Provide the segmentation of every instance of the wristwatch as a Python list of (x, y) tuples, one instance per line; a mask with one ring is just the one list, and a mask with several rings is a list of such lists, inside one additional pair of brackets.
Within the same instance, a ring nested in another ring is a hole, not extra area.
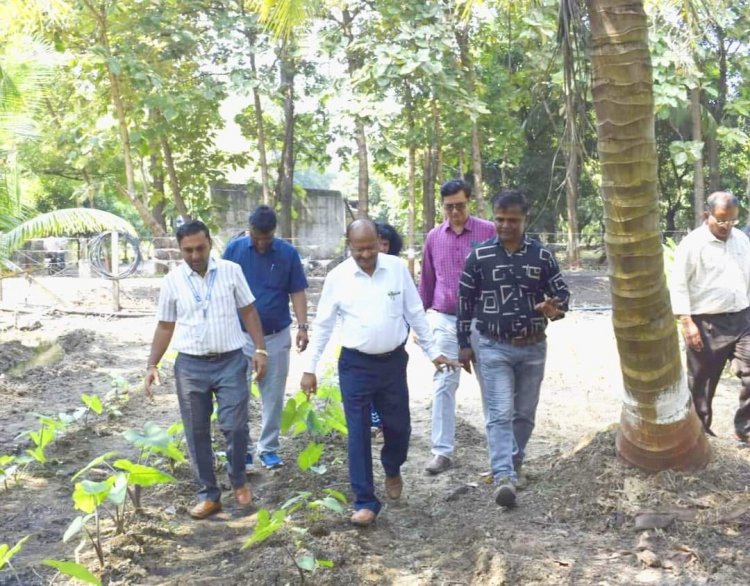
[(305, 323), (306, 324), (298, 324), (297, 329), (299, 330), (308, 331), (309, 329), (309, 324)]

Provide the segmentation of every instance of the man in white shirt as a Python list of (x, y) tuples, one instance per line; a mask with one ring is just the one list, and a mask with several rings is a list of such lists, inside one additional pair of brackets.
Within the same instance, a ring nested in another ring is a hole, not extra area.
[(378, 239), (375, 224), (369, 220), (356, 220), (347, 227), (347, 243), (352, 255), (327, 275), (313, 325), (314, 335), (300, 387), (310, 396), (317, 388), (316, 370), (322, 353), (330, 338), (337, 320), (341, 319), (341, 353), (339, 359), (339, 379), (348, 429), (348, 455), (350, 480), (355, 499), (352, 523), (359, 526), (368, 526), (374, 522), (381, 506), (375, 494), (371, 456), (370, 405), (374, 404), (383, 423), (384, 444), (380, 454), (385, 473), (385, 492), (390, 499), (399, 499), (403, 485), (399, 469), (406, 460), (411, 429), (406, 372), (408, 356), (404, 348), (410, 326), (415, 331), (422, 349), (438, 368), (456, 368), (459, 364), (446, 358), (436, 349), (417, 290), (404, 263), (395, 257), (378, 253)]
[(733, 370), (741, 381), (740, 403), (734, 418), (735, 431), (739, 440), (747, 442), (750, 435), (750, 240), (736, 227), (739, 209), (736, 197), (726, 192), (714, 192), (707, 198), (704, 224), (687, 235), (677, 247), (670, 286), (673, 311), (681, 323), (686, 345), (688, 381), (696, 410), (702, 420), (705, 431), (711, 435), (712, 401), (717, 385), (726, 362), (733, 358)]
[(252, 494), (245, 475), (245, 456), (248, 442), (247, 411), (249, 393), (247, 383), (247, 361), (242, 351), (245, 339), (237, 317), (238, 311), (256, 349), (252, 361), (258, 379), (263, 379), (267, 366), (267, 355), (261, 324), (253, 303), (254, 298), (238, 264), (210, 258), (211, 242), (208, 226), (199, 221), (190, 221), (179, 227), (176, 234), (184, 262), (167, 275), (162, 283), (157, 314), (158, 323), (155, 330), (145, 380), (145, 393), (152, 399), (151, 384), (160, 384), (157, 366), (174, 337), (173, 348), (179, 353), (174, 366), (177, 395), (193, 472), (199, 485), (198, 504), (189, 512), (193, 518), (203, 519), (221, 510), (220, 489), (215, 478), (210, 426), (214, 393), (218, 404), (219, 425), (225, 437), (229, 476), (237, 504), (244, 508), (252, 503)]

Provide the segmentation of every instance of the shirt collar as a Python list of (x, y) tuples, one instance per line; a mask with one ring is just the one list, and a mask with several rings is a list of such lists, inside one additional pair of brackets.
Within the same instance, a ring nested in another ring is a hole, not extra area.
[[(351, 262), (351, 273), (354, 275), (361, 274), (369, 277), (372, 275), (369, 275), (360, 268), (353, 257), (348, 257)], [(384, 270), (388, 270), (384, 263), (381, 262), (381, 258), (386, 255), (383, 253), (378, 253), (378, 258), (377, 256), (375, 270), (373, 271), (373, 275), (379, 271)]]
[[(464, 232), (473, 232), (474, 230), (475, 218), (470, 215), (467, 220), (464, 226)], [(445, 220), (441, 227), (443, 232), (453, 231), (450, 225), (450, 220)]]
[[(276, 242), (277, 238), (275, 237), (274, 237), (271, 242), (269, 249), (275, 251), (276, 249)], [(254, 249), (253, 241), (251, 236), (247, 235), (248, 241), (248, 247)]]
[[(200, 275), (193, 270), (186, 261), (183, 261), (182, 269), (185, 276), (190, 277), (194, 275), (200, 277)], [(218, 265), (215, 258), (211, 256), (208, 263), (207, 274), (214, 270), (218, 269)]]
[[(526, 252), (527, 248), (532, 242), (530, 238), (524, 233), (523, 241), (522, 242), (522, 246), (515, 252), (512, 254), (522, 254)], [(499, 236), (495, 235), (492, 240), (493, 244), (503, 247), (499, 240)]]
[(716, 237), (710, 230), (706, 222), (698, 229), (703, 231), (703, 236), (706, 242), (717, 242), (722, 244), (726, 244), (733, 236), (733, 232), (731, 230), (726, 241), (723, 241)]

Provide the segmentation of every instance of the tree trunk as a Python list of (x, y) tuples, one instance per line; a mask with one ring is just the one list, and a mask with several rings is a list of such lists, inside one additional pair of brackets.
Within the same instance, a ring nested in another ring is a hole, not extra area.
[(575, 90), (575, 73), (573, 61), (573, 49), (566, 38), (565, 42), (566, 46), (563, 50), (565, 78), (567, 78), (565, 86), (566, 146), (567, 163), (565, 179), (568, 229), (567, 248), (567, 255), (568, 263), (571, 268), (580, 268), (580, 259), (578, 247), (578, 227), (577, 210), (578, 192), (580, 176), (579, 150), (579, 142), (577, 130), (577, 120), (578, 102)]
[(108, 58), (105, 65), (110, 85), (110, 92), (118, 123), (118, 128), (122, 145), (122, 150), (126, 179), (126, 189), (119, 186), (121, 191), (133, 204), (142, 220), (155, 237), (166, 235), (164, 230), (136, 194), (136, 188), (133, 162), (131, 152), (130, 138), (125, 110), (122, 99), (119, 77), (113, 71), (111, 63), (112, 54), (108, 38), (106, 14), (102, 8), (102, 12), (88, 0), (83, 0), (97, 22), (100, 42), (105, 54)]
[(424, 150), (423, 179), (423, 196), (422, 215), (423, 225), (422, 230), (425, 234), (434, 227), (435, 221), (435, 173), (436, 175), (434, 147), (427, 146)]
[(149, 171), (151, 178), (151, 186), (153, 191), (159, 194), (159, 200), (152, 208), (152, 214), (165, 231), (167, 231), (166, 219), (164, 215), (165, 204), (164, 179), (164, 172), (162, 166), (162, 162), (158, 154), (158, 150), (152, 144), (149, 167)]
[[(369, 217), (369, 167), (367, 143), (365, 128), (365, 120), (361, 117), (355, 114), (355, 139), (357, 147), (358, 175), (358, 198), (357, 215), (360, 219)], [(355, 75), (362, 66), (362, 58), (360, 54), (354, 52), (353, 46), (356, 39), (352, 28), (353, 16), (348, 8), (343, 8), (342, 13), (342, 30), (348, 41), (346, 52), (347, 65), (350, 81), (354, 81)]]
[(160, 141), (169, 178), (170, 190), (172, 194), (177, 212), (186, 220), (192, 219), (182, 196), (173, 156), (169, 142), (166, 136), (162, 135)]
[(709, 447), (692, 404), (681, 362), (677, 331), (665, 279), (660, 235), (652, 73), (648, 44), (648, 24), (641, 0), (587, 0), (591, 27), (592, 92), (597, 121), (598, 147), (601, 166), (606, 229), (605, 242), (609, 266), (614, 326), (624, 384), (624, 400), (617, 442), (618, 453), (626, 461), (644, 470), (691, 469), (704, 466), (709, 458)]
[(408, 155), (408, 197), (407, 220), (407, 255), (409, 271), (413, 279), (415, 273), (414, 261), (415, 257), (415, 239), (416, 193), (416, 146), (413, 138), (415, 125), (412, 98), (411, 92), (407, 86), (405, 94), (406, 100), (406, 113), (408, 134), (409, 138)]
[(720, 151), (719, 144), (716, 132), (706, 134), (705, 140), (706, 144), (707, 160), (709, 171), (709, 193), (721, 190), (720, 155)]
[(294, 165), (294, 128), (295, 122), (294, 99), (294, 88), (295, 66), (293, 55), (292, 41), (288, 39), (283, 39), (279, 54), (280, 80), (280, 93), (283, 97), (284, 135), (281, 160), (280, 159), (277, 188), (277, 197), (281, 207), (279, 226), (282, 238), (292, 239), (292, 216)]
[[(266, 151), (266, 144), (265, 131), (261, 98), (257, 83), (253, 87), (253, 91), (254, 109), (256, 121), (256, 136), (259, 155), (259, 159), (261, 174), (263, 204), (273, 206), (274, 204), (270, 189), (270, 182)], [(254, 51), (254, 46), (250, 52), (250, 67), (255, 81), (257, 82), (258, 76)]]
[[(705, 196), (704, 177), (703, 161), (702, 155), (694, 161), (694, 178), (693, 201), (694, 227), (699, 227), (703, 222), (703, 209)], [(690, 105), (692, 128), (692, 142), (703, 143), (702, 130), (701, 105), (700, 99), (701, 93), (700, 86), (690, 89)]]

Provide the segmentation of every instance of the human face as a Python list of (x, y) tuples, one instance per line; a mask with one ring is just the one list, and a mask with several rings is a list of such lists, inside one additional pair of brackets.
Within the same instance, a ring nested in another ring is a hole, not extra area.
[(376, 265), (379, 248), (377, 233), (372, 230), (362, 229), (358, 229), (351, 232), (348, 242), (348, 245), (352, 256), (359, 267), (365, 272), (369, 274), (373, 273)]
[(454, 194), (443, 198), (443, 208), (445, 216), (449, 221), (452, 226), (463, 226), (468, 219), (469, 215), (468, 204), (469, 198), (465, 192), (462, 190)]
[(511, 206), (506, 208), (496, 208), (494, 211), (494, 218), (495, 226), (499, 241), (505, 245), (514, 245), (521, 242), (525, 229), (525, 223), (526, 217), (520, 206)]
[(190, 266), (192, 270), (203, 276), (207, 270), (212, 243), (205, 233), (201, 231), (195, 234), (184, 236), (179, 244), (182, 257), (185, 262)]
[(381, 253), (388, 254), (390, 247), (390, 242), (388, 239), (379, 237), (378, 240), (379, 252)]
[(252, 227), (251, 226), (249, 232), (253, 247), (261, 254), (265, 253), (269, 250), (276, 231), (272, 230), (267, 232), (261, 232)]
[(733, 226), (738, 223), (738, 217), (739, 209), (735, 206), (727, 206), (725, 207), (716, 207), (712, 213), (708, 212), (704, 212), (704, 217), (711, 233), (719, 240), (726, 241), (730, 234)]

